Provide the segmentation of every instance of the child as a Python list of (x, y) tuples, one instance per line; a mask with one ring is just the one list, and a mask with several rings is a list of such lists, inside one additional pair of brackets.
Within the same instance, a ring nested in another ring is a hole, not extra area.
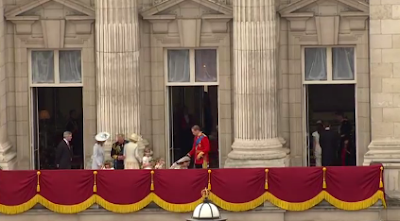
[(106, 170), (114, 170), (114, 169), (111, 164), (111, 162), (107, 161), (106, 163), (105, 161), (103, 168), (101, 169)]
[(143, 162), (142, 164), (142, 168), (145, 169), (153, 169), (152, 160), (153, 151), (150, 148), (146, 147), (144, 151), (144, 156), (142, 162)]
[(159, 158), (156, 163), (155, 168), (156, 169), (163, 169), (165, 164), (165, 162), (163, 158)]

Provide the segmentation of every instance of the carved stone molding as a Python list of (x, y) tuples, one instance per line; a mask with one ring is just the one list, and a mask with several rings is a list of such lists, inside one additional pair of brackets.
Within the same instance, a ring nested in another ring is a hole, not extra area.
[(67, 16), (66, 15), (65, 20), (74, 24), (75, 26), (75, 28), (76, 34), (80, 35), (82, 34), (87, 35), (85, 34), (90, 34), (93, 32), (92, 28), (92, 24), (95, 22), (95, 18), (94, 17), (86, 16)]
[(65, 20), (41, 20), (43, 38), (44, 40), (44, 47), (47, 48), (64, 48), (65, 27)]
[(229, 29), (228, 30), (229, 25), (228, 25), (232, 18), (232, 16), (226, 15), (216, 15), (210, 14), (208, 15), (204, 15), (203, 14), (202, 19), (210, 23), (211, 24), (211, 28), (213, 33), (227, 33)]
[(15, 31), (17, 35), (28, 35), (32, 34), (32, 24), (39, 20), (40, 19), (39, 16), (25, 16), (21, 17), (19, 16), (17, 17), (7, 17), (6, 19), (14, 24), (15, 24)]
[[(225, 4), (225, 5), (227, 4), (227, 0), (206, 0), (208, 1), (219, 4)], [(161, 4), (168, 1), (170, 0), (153, 0), (153, 6)]]
[(199, 47), (200, 45), (200, 41), (202, 20), (200, 19), (179, 19), (177, 20), (178, 24), (179, 33), (181, 41), (181, 47)]
[(144, 20), (148, 20), (152, 25), (152, 30), (154, 34), (164, 34), (168, 33), (169, 27), (169, 23), (176, 19), (176, 15), (152, 15), (154, 16), (149, 16), (143, 17)]

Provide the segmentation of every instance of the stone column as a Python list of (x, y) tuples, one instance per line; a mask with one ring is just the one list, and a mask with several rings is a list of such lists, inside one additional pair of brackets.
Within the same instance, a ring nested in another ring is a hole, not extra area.
[(139, 93), (140, 89), (139, 56), (139, 51), (140, 47), (139, 40), (138, 1), (128, 0), (96, 0), (96, 27), (97, 85), (97, 131), (108, 131), (114, 140), (116, 133), (123, 133), (128, 136), (132, 133), (136, 133), (140, 134), (140, 98)]
[(234, 55), (234, 128), (234, 142), (232, 146), (232, 152), (228, 154), (228, 158), (224, 167), (255, 167), (278, 166), (285, 166), (287, 155), (278, 136), (278, 118), (277, 89), (278, 85), (277, 78), (277, 66), (276, 62), (277, 42), (276, 17), (275, 0), (233, 0), (234, 13), (233, 33)]
[(6, 30), (5, 28), (6, 24), (4, 18), (4, 4), (3, 0), (0, 0), (0, 167), (3, 169), (14, 169), (16, 161), (16, 153), (8, 139), (8, 132), (7, 134), (8, 127), (7, 120), (9, 116), (7, 116), (7, 107), (8, 81), (7, 77), (6, 68), (6, 58), (5, 45), (6, 45), (5, 38), (5, 34)]
[(370, 0), (370, 60), (370, 79), (371, 101), (371, 136), (372, 140), (369, 146), (369, 150), (364, 157), (364, 165), (368, 165), (375, 162), (380, 162), (388, 165), (400, 167), (400, 69), (400, 2), (390, 1)]

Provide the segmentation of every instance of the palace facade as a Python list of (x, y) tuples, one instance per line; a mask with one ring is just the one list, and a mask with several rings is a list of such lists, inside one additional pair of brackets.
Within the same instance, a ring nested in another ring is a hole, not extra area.
[[(394, 0), (0, 0), (0, 138), (0, 166), (4, 169), (51, 169), (54, 165), (54, 146), (60, 141), (63, 130), (71, 130), (74, 134), (74, 166), (79, 169), (89, 165), (96, 132), (107, 131), (113, 135), (138, 133), (147, 141), (155, 156), (165, 158), (168, 165), (185, 154), (192, 142), (188, 128), (198, 123), (210, 137), (212, 149), (212, 167), (307, 166), (314, 166), (311, 134), (315, 131), (317, 121), (321, 120), (336, 129), (339, 124), (334, 113), (340, 112), (352, 123), (357, 165), (385, 164), (385, 187), (389, 198), (399, 198), (400, 140), (400, 1)], [(227, 216), (234, 220), (261, 220), (266, 213), (273, 220), (321, 220), (324, 213), (324, 220), (340, 220), (334, 217), (341, 217), (345, 220), (398, 220), (396, 204), (388, 210), (382, 213), (380, 206), (358, 213), (328, 210), (323, 205), (299, 216), (295, 213), (267, 209), (254, 213)], [(153, 218), (175, 220), (176, 216), (157, 213)], [(103, 218), (113, 219), (115, 215), (103, 214)], [(144, 212), (137, 215), (138, 220), (148, 215)]]
[(400, 81), (396, 73), (399, 65), (400, 39), (399, 23), (400, 7), (392, 1), (364, 0), (245, 0), (236, 2), (231, 0), (141, 0), (135, 1), (97, 0), (2, 0), (0, 63), (1, 96), (0, 165), (6, 169), (51, 168), (52, 150), (64, 130), (74, 130), (76, 166), (82, 168), (90, 161), (94, 134), (105, 130), (114, 135), (120, 133), (128, 135), (134, 132), (146, 139), (157, 157), (165, 157), (169, 164), (185, 153), (192, 143), (185, 127), (198, 123), (207, 133), (214, 144), (214, 167), (290, 166), (309, 166), (313, 164), (311, 133), (316, 130), (316, 121), (321, 120), (335, 127), (339, 125), (334, 113), (340, 111), (347, 117), (353, 126), (357, 165), (400, 159), (398, 151), (400, 147), (399, 87)]

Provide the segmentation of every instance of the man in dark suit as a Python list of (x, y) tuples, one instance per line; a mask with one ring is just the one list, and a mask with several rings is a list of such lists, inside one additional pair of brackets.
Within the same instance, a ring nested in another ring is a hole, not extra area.
[(73, 155), (71, 143), (72, 137), (72, 133), (69, 131), (65, 131), (63, 134), (63, 139), (58, 145), (56, 151), (56, 165), (58, 169), (71, 169)]
[(334, 165), (337, 158), (337, 153), (339, 145), (338, 133), (335, 133), (337, 132), (331, 130), (330, 126), (326, 126), (325, 128), (326, 129), (321, 132), (320, 137), (320, 144), (322, 151), (322, 166), (332, 166)]

